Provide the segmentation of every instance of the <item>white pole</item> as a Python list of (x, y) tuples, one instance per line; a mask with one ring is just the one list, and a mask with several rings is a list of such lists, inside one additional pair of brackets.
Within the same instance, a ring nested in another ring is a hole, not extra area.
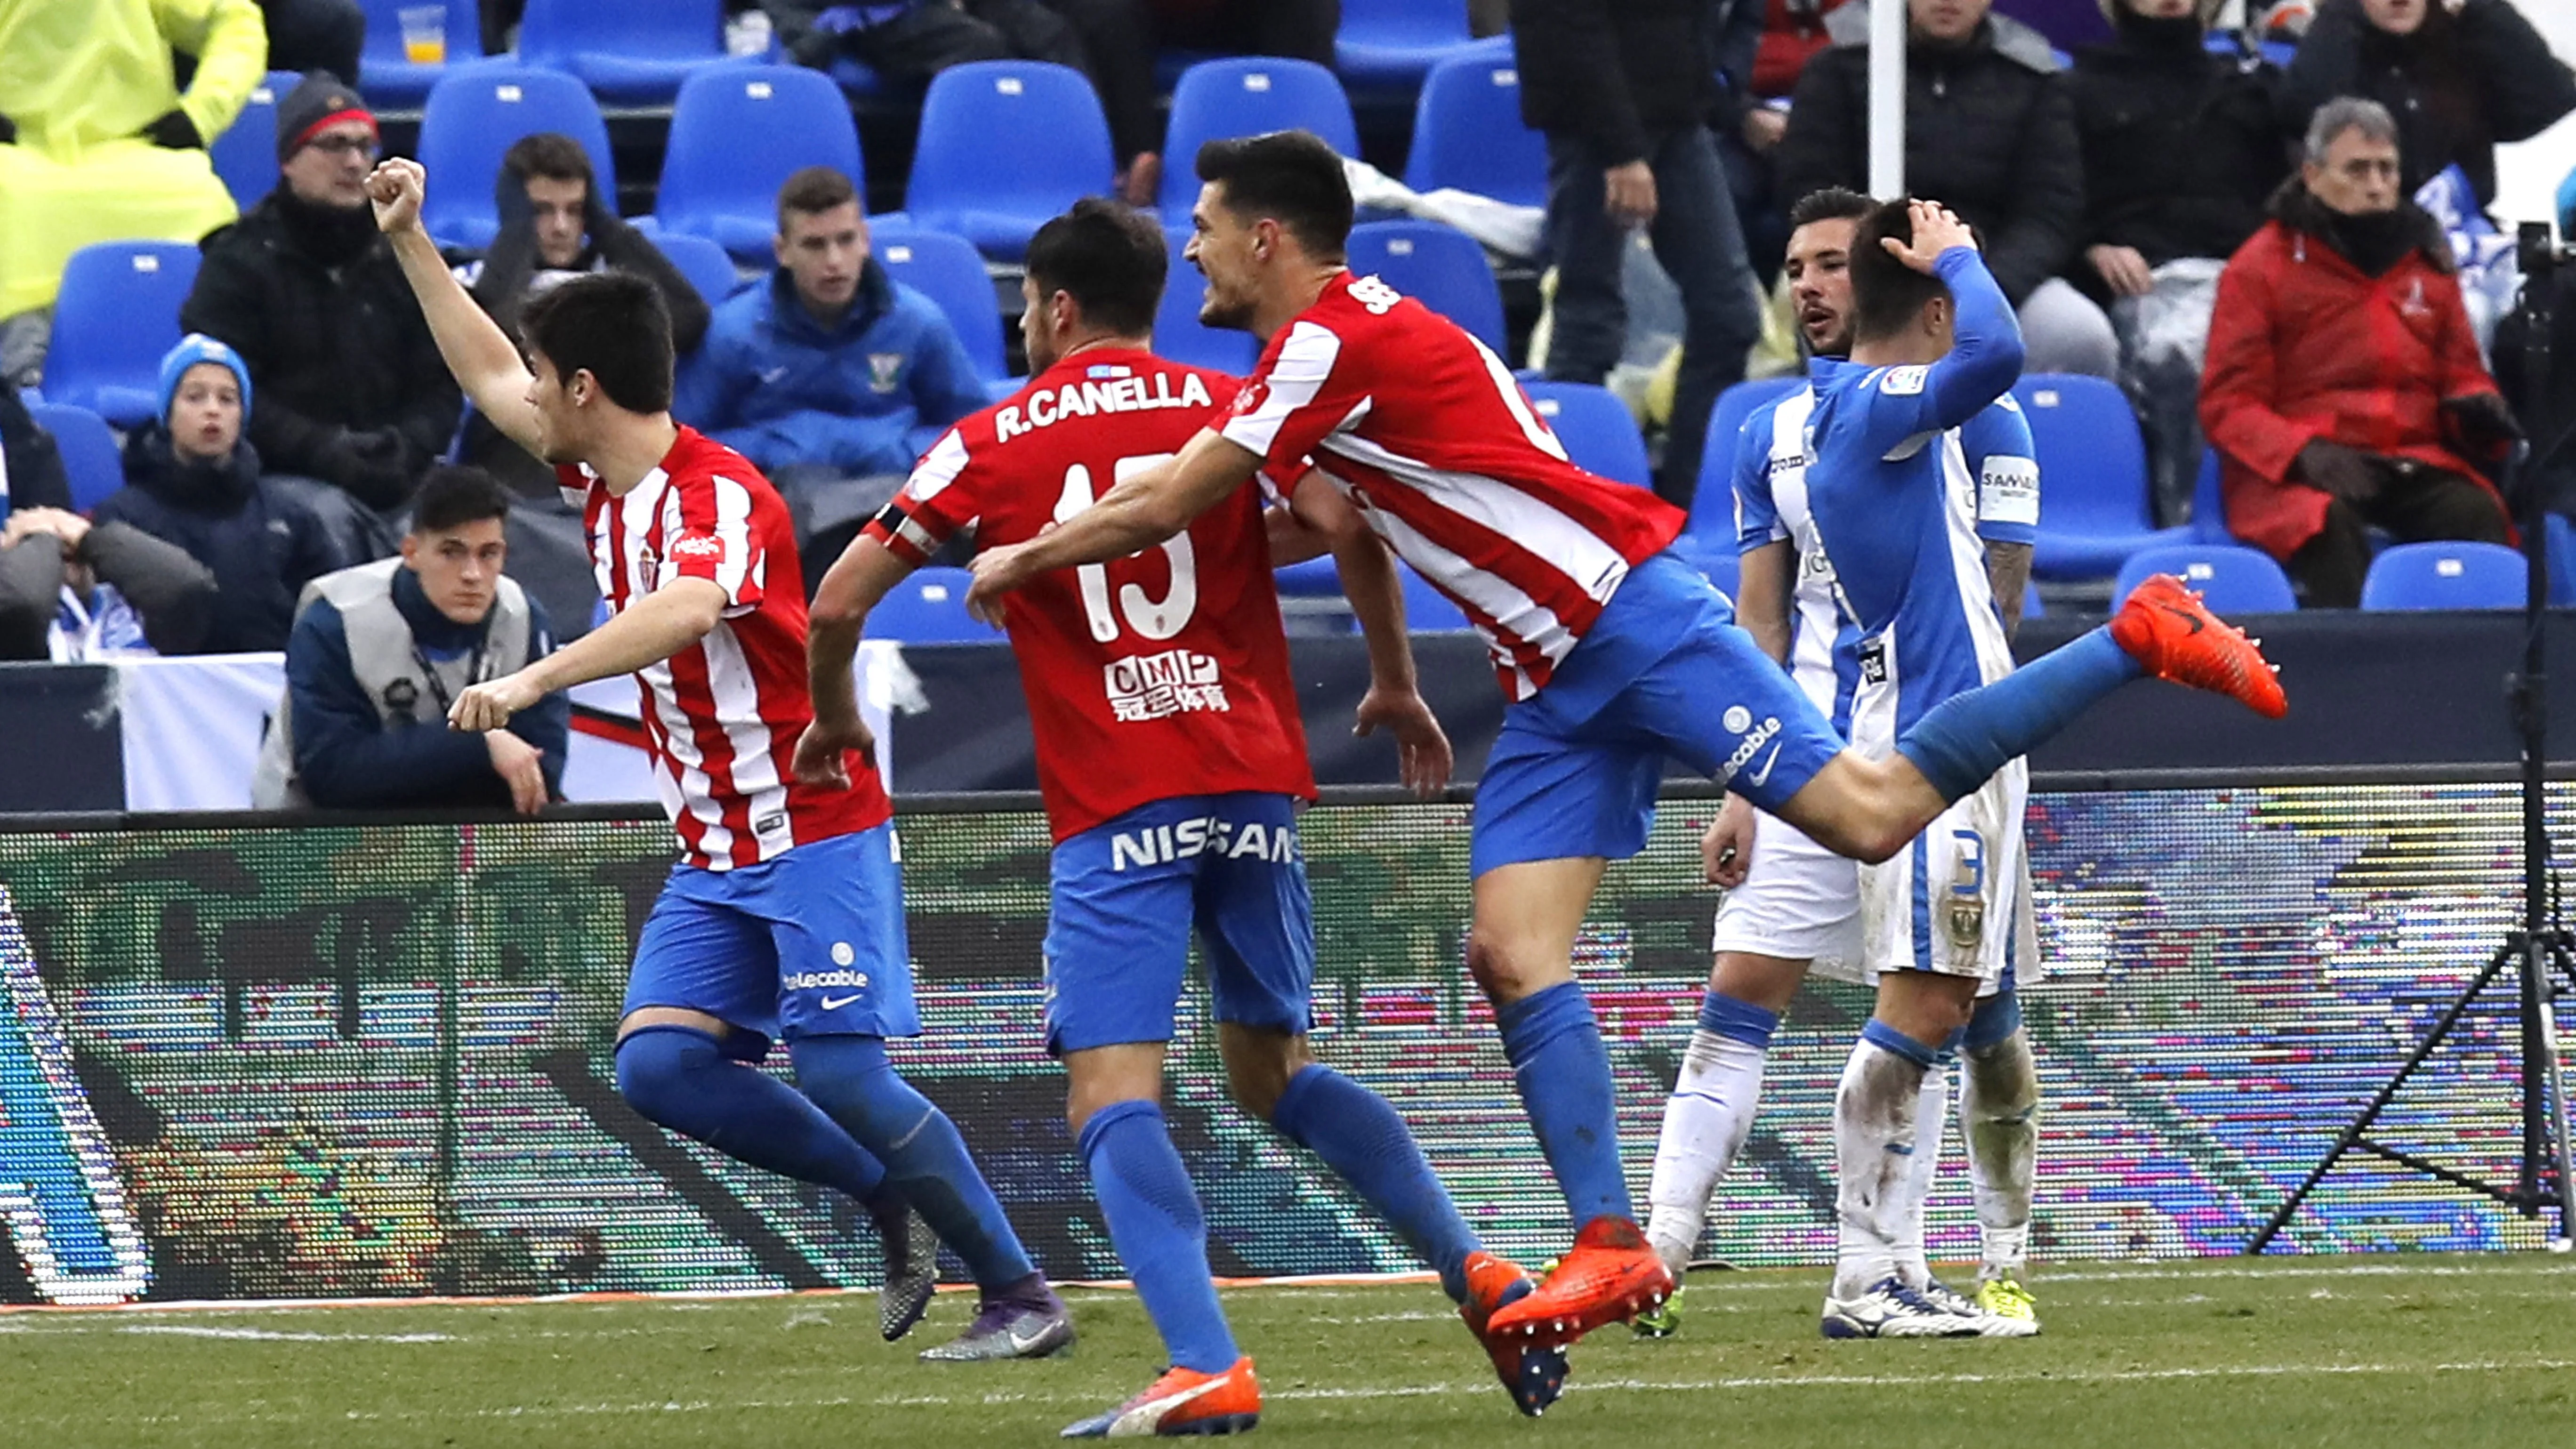
[(1869, 188), (1879, 199), (1894, 199), (1905, 195), (1905, 54), (1908, 14), (1906, 0), (1873, 0), (1869, 20)]

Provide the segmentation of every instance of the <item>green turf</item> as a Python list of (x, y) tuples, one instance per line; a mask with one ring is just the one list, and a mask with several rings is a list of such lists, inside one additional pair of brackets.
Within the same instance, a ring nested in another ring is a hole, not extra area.
[[(1519, 1422), (1444, 1300), (1429, 1286), (1246, 1289), (1226, 1295), (1239, 1338), (1260, 1363), (1267, 1399), (1261, 1441), (1390, 1449), (1398, 1445), (1853, 1446), (2219, 1446), (2531, 1444), (2576, 1432), (2576, 1326), (2566, 1312), (2576, 1263), (2535, 1255), (2074, 1266), (2037, 1281), (2047, 1334), (2028, 1342), (1827, 1343), (1816, 1335), (1822, 1276), (1814, 1272), (1693, 1275), (1680, 1337), (1654, 1344), (1606, 1329), (1576, 1351), (1575, 1387), (1541, 1423)], [(872, 1296), (492, 1307), (19, 1314), (0, 1319), (0, 1443), (15, 1446), (619, 1446), (740, 1443), (745, 1448), (1031, 1444), (1142, 1386), (1160, 1363), (1132, 1296), (1077, 1294), (1082, 1344), (1054, 1362), (925, 1366), (912, 1353), (960, 1328), (971, 1305), (945, 1294), (910, 1342), (879, 1342)]]

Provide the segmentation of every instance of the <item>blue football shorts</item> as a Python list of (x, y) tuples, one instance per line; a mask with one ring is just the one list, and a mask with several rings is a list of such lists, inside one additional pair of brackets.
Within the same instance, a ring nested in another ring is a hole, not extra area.
[(1311, 901), (1297, 839), (1294, 802), (1285, 795), (1245, 792), (1177, 797), (1150, 803), (1061, 841), (1052, 853), (1050, 922), (1044, 946), (1047, 1043), (1054, 1054), (1121, 1044), (1170, 1041), (1194, 928), (1201, 945), (1216, 1017), (1223, 1022), (1300, 1034), (1309, 1030), (1314, 953)]
[(1774, 813), (1846, 746), (1804, 693), (1733, 621), (1731, 603), (1696, 571), (1667, 551), (1633, 567), (1595, 623), (1535, 697), (1509, 706), (1476, 792), (1471, 847), (1471, 875), (1516, 863), (1582, 857), (1625, 859), (1643, 848), (1651, 828), (1656, 793), (1668, 760), (1677, 760)]
[(742, 1060), (761, 1061), (773, 1040), (823, 1035), (913, 1036), (921, 1030), (914, 997), (895, 831), (891, 823), (795, 847), (766, 862), (720, 871), (676, 865), (642, 930), (624, 1004), (627, 1013), (651, 1006), (685, 1008), (718, 1017), (736, 1028), (726, 1050)]

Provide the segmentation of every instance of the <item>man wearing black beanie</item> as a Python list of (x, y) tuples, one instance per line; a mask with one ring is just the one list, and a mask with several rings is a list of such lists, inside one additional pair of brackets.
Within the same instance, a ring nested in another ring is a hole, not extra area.
[(281, 183), (235, 225), (211, 233), (203, 242), (204, 262), (180, 319), (184, 330), (208, 334), (232, 346), (247, 362), (261, 400), (248, 436), (264, 462), (264, 476), (307, 502), (350, 558), (388, 557), (400, 539), (399, 516), (424, 473), (446, 448), (460, 413), (461, 401), (398, 266), (375, 228), (363, 185), (379, 151), (376, 122), (357, 90), (325, 71), (310, 72), (278, 104), (276, 131)]

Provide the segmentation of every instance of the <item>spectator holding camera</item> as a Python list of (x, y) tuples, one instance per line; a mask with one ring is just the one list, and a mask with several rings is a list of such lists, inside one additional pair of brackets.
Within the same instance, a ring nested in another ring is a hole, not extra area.
[(481, 469), (442, 466), (425, 478), (399, 556), (327, 574), (304, 590), (287, 650), (287, 687), (269, 731), (254, 780), (253, 800), (260, 808), (410, 808), (487, 805), (533, 814), (558, 795), (567, 746), (569, 699), (558, 693), (515, 715), (508, 728), (477, 734), (449, 730), (448, 707), (467, 687), (513, 673), (554, 648), (544, 611), (504, 574), (509, 494)]
[(209, 571), (216, 589), (207, 626), (193, 644), (155, 643), (160, 652), (252, 653), (283, 648), (297, 594), (306, 582), (347, 562), (309, 509), (262, 477), (260, 455), (242, 437), (253, 399), (248, 366), (230, 347), (201, 335), (191, 335), (165, 356), (160, 371), (160, 418), (129, 436), (123, 453), (127, 485), (93, 510), (96, 524), (126, 524), (176, 547)]
[(275, 486), (302, 498), (352, 558), (382, 557), (395, 546), (399, 513), (431, 464), (447, 449), (461, 411), (461, 399), (389, 248), (377, 232), (363, 186), (379, 149), (375, 120), (355, 90), (325, 72), (313, 72), (280, 100), (276, 122), (280, 184), (237, 223), (205, 238), (203, 265), (179, 317), (183, 329), (221, 339), (244, 358), (261, 394), (249, 431)]
[(207, 629), (217, 588), (211, 573), (182, 550), (121, 522), (95, 524), (66, 508), (13, 507), (0, 531), (0, 659), (86, 662), (124, 656), (185, 653), (193, 650)]
[(2348, 96), (2321, 107), (2308, 128), (2302, 170), (2276, 193), (2270, 219), (2232, 259), (2220, 280), (2201, 398), (2200, 420), (2219, 454), (2230, 531), (2282, 561), (2316, 607), (2357, 605), (2371, 556), (2367, 530), (2375, 525), (2401, 540), (2511, 541), (2502, 498), (2481, 470), (2497, 465), (2519, 428), (2479, 356), (2447, 240), (2435, 221), (2401, 192), (2398, 125), (2385, 107)]

